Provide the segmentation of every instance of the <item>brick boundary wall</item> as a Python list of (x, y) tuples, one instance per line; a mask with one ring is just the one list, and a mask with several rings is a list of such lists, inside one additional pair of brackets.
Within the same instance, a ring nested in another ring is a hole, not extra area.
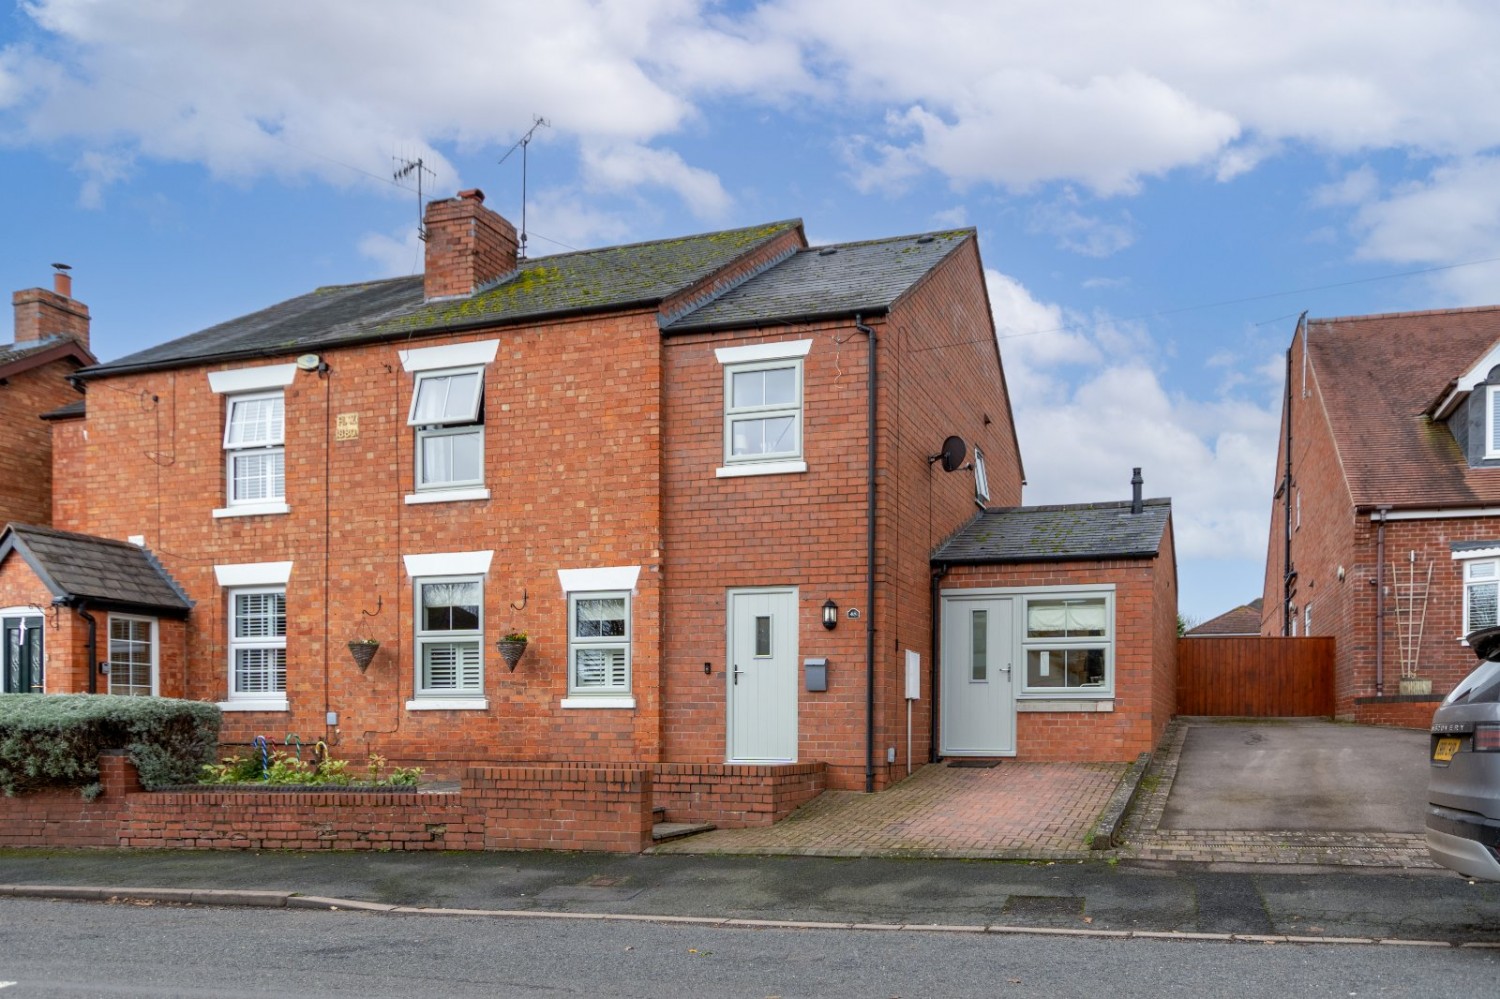
[(821, 764), (773, 766), (672, 765), (605, 767), (570, 764), (469, 766), (456, 792), (330, 790), (271, 792), (262, 789), (142, 790), (134, 766), (121, 754), (100, 757), (102, 793), (90, 803), (75, 788), (51, 789), (0, 800), (0, 847), (89, 847), (150, 849), (299, 850), (574, 850), (637, 853), (652, 845), (653, 791), (676, 820), (711, 821), (727, 827), (771, 825), (823, 791), (827, 769)]
[(826, 789), (827, 769), (823, 763), (762, 766), (666, 763), (653, 765), (653, 794), (655, 802), (675, 821), (708, 822), (727, 828), (770, 826), (821, 794)]
[(1442, 700), (1442, 694), (1426, 695), (1402, 695), (1382, 697), (1361, 697), (1354, 700), (1354, 721), (1359, 724), (1429, 730), (1435, 712)]

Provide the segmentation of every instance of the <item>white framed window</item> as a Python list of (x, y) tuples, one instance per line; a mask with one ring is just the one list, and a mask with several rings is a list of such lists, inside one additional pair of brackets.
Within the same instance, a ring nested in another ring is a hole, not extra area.
[(429, 577), (415, 578), (415, 701), (408, 707), (420, 707), (423, 699), (437, 699), (437, 703), (469, 702), (461, 706), (472, 706), (484, 697), (483, 644), (483, 575)]
[(228, 396), (223, 444), (226, 466), (227, 512), (285, 512), (284, 440), (285, 436), (284, 399), (282, 391), (271, 391)]
[(1485, 459), (1491, 459), (1500, 458), (1500, 385), (1488, 385), (1485, 390), (1486, 406), (1486, 430)]
[(577, 592), (569, 594), (569, 697), (604, 696), (629, 696), (631, 688), (630, 592), (626, 591), (609, 592)]
[(1310, 603), (1304, 606), (1303, 613), (1303, 636), (1310, 637), (1312, 633), (1311, 628), (1311, 610), (1312, 604)]
[(286, 667), (287, 659), (285, 586), (256, 586), (228, 590), (229, 638), (229, 683), (228, 706), (242, 710), (286, 710)]
[(418, 492), (478, 488), (484, 483), (483, 367), (417, 372), (408, 422), (415, 430), (415, 485)]
[(1464, 562), (1464, 635), (1483, 628), (1493, 627), (1500, 623), (1496, 608), (1500, 606), (1500, 560), (1476, 560)]
[(155, 618), (111, 613), (108, 617), (108, 641), (107, 652), (108, 674), (108, 690), (110, 694), (130, 696), (154, 696), (158, 691), (157, 622)]
[(972, 464), (975, 478), (975, 502), (982, 507), (986, 507), (990, 498), (990, 493), (984, 456), (977, 444), (974, 448)]
[(804, 408), (803, 376), (804, 360), (812, 345), (811, 339), (716, 349), (716, 357), (723, 366), (723, 465), (716, 473), (721, 477), (806, 471), (803, 449)]
[(1113, 592), (1051, 592), (1024, 597), (1022, 644), (1025, 663), (1023, 691), (1051, 696), (1086, 695), (1095, 697), (1110, 694), (1113, 688), (1114, 616)]

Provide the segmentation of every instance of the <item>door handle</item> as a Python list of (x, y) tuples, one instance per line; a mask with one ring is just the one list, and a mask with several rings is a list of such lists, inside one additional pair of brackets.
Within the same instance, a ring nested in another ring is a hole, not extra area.
[(999, 669), (1008, 674), (1012, 673), (1012, 664), (1008, 664), (1004, 667)]
[(732, 671), (733, 682), (736, 686), (739, 681), (739, 677), (743, 671), (737, 665), (736, 663)]

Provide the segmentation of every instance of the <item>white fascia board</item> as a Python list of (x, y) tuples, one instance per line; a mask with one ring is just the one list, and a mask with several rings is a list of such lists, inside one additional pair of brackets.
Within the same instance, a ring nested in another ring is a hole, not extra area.
[(559, 580), (564, 593), (579, 592), (634, 591), (642, 567), (638, 566), (625, 566), (558, 570)]
[(219, 586), (225, 587), (284, 585), (288, 583), (293, 561), (270, 562), (215, 565), (214, 571)]
[(496, 359), (499, 339), (486, 340), (402, 350), (397, 352), (404, 371), (413, 372), (489, 364)]
[[(1481, 507), (1477, 508), (1451, 508), (1417, 509), (1394, 511), (1387, 511), (1383, 519), (1390, 521), (1475, 518), (1500, 516), (1500, 507)], [(1377, 510), (1369, 513), (1370, 523), (1379, 523), (1382, 519)]]
[(729, 364), (803, 357), (809, 353), (813, 342), (810, 338), (796, 341), (786, 341), (719, 348), (714, 351), (719, 364)]
[(225, 370), (207, 373), (211, 390), (216, 394), (229, 394), (268, 390), (290, 386), (298, 369), (294, 363), (283, 364)]
[(417, 554), (403, 556), (408, 576), (414, 578), (440, 576), (487, 575), (494, 552), (490, 551), (479, 551)]
[(1457, 561), (1462, 561), (1476, 559), (1486, 559), (1500, 557), (1500, 546), (1456, 551), (1451, 552), (1451, 559)]

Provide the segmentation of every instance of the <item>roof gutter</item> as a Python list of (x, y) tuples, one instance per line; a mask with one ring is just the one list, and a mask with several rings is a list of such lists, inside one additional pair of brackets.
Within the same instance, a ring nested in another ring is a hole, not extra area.
[(866, 747), (865, 792), (870, 793), (875, 790), (875, 710), (876, 688), (875, 636), (876, 474), (877, 383), (876, 370), (876, 349), (877, 339), (874, 329), (864, 323), (862, 313), (854, 316), (854, 328), (867, 336), (867, 508), (866, 597)]

